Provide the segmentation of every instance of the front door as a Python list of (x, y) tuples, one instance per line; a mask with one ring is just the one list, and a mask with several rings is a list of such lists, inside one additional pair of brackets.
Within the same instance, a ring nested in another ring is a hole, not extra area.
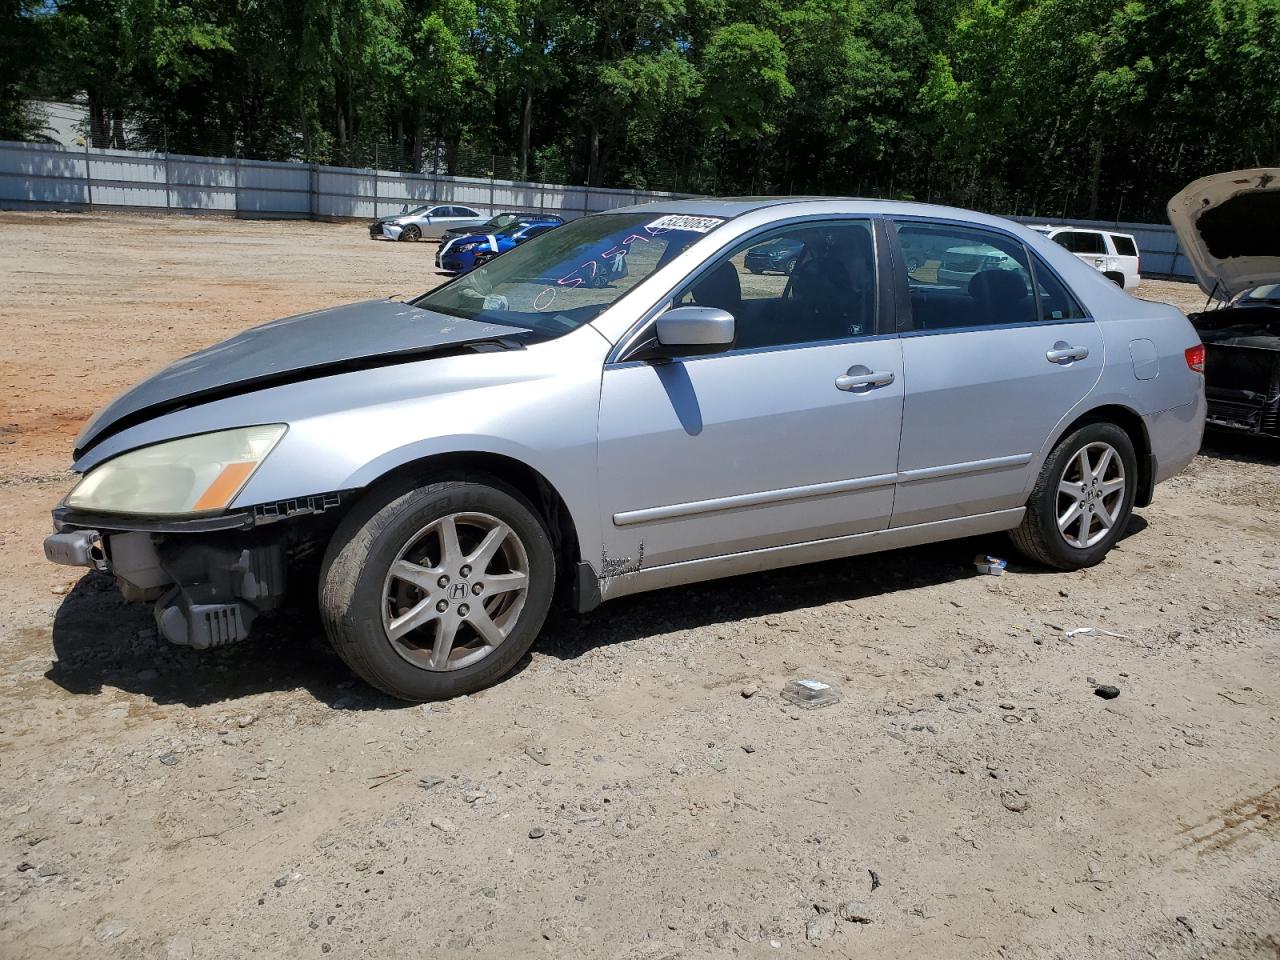
[[(805, 541), (886, 528), (891, 516), (903, 397), (901, 346), (896, 335), (877, 335), (876, 253), (871, 223), (865, 219), (803, 223), (762, 233), (698, 274), (672, 302), (724, 308), (736, 317), (737, 343), (728, 352), (658, 364), (624, 361), (607, 366), (603, 375), (599, 433), (599, 484), (604, 534), (603, 576)], [(783, 239), (801, 245), (793, 272), (753, 274), (743, 264), (748, 251)]]
[(1039, 451), (1068, 413), (1086, 397), (1102, 373), (1103, 336), (1054, 272), (1016, 238), (1000, 232), (926, 221), (902, 221), (896, 228), (904, 248), (940, 250), (939, 259), (918, 263), (908, 276), (913, 330), (902, 334), (904, 372), (907, 383), (899, 464), (900, 479), (892, 520), (895, 527), (1016, 508), (1024, 505)]

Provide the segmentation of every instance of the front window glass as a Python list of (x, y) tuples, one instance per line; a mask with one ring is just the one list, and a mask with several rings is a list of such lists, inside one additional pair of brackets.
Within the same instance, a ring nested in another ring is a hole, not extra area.
[(676, 304), (721, 308), (734, 315), (738, 350), (827, 342), (869, 335), (875, 330), (876, 292), (875, 246), (869, 220), (843, 220), (791, 226), (766, 239), (752, 239), (704, 272), (674, 299)]
[(589, 322), (689, 245), (723, 221), (718, 218), (649, 214), (609, 214), (586, 217), (552, 230), (535, 242), (522, 244), (451, 283), (412, 301), (416, 306), (457, 317), (501, 324), (558, 337)]

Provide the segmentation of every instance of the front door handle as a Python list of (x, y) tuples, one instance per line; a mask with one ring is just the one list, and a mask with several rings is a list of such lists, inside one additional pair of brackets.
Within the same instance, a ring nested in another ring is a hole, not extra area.
[(1051, 362), (1059, 364), (1067, 364), (1078, 360), (1082, 360), (1088, 357), (1089, 351), (1087, 347), (1073, 346), (1063, 341), (1058, 341), (1046, 354), (1046, 358)]
[(844, 391), (853, 391), (878, 387), (893, 383), (896, 375), (891, 371), (873, 371), (862, 365), (854, 365), (845, 374), (835, 378), (835, 385), (837, 389)]

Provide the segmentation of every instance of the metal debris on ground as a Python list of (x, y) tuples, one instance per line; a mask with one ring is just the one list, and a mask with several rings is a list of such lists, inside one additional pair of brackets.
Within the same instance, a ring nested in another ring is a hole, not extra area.
[(781, 690), (781, 696), (787, 701), (802, 707), (811, 709), (826, 706), (837, 702), (842, 698), (836, 686), (814, 679), (797, 679), (788, 681)]
[(975, 567), (980, 574), (996, 576), (1002, 576), (1007, 568), (1007, 560), (987, 555), (977, 555), (974, 560)]
[(1064, 636), (1068, 638), (1083, 637), (1108, 637), (1122, 639), (1130, 639), (1127, 636), (1096, 627), (1082, 627), (1064, 631)]
[(550, 765), (547, 748), (542, 746), (531, 745), (525, 747), (524, 752), (527, 757), (539, 765), (546, 766)]

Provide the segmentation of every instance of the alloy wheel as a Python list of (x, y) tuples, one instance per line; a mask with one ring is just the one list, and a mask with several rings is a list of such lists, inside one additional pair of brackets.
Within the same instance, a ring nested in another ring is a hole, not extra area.
[(382, 613), (385, 634), (399, 655), (416, 666), (433, 671), (458, 670), (486, 658), (507, 639), (524, 609), (530, 580), (528, 554), (518, 535), (508, 524), (486, 513), (453, 513), (433, 521), (410, 538), (392, 562), (384, 582)]
[(1126, 479), (1123, 461), (1116, 449), (1106, 442), (1096, 441), (1083, 446), (1068, 462), (1059, 480), (1056, 513), (1058, 530), (1069, 545), (1081, 549), (1091, 547), (1103, 540), (1114, 527), (1124, 508), (1125, 501)]

